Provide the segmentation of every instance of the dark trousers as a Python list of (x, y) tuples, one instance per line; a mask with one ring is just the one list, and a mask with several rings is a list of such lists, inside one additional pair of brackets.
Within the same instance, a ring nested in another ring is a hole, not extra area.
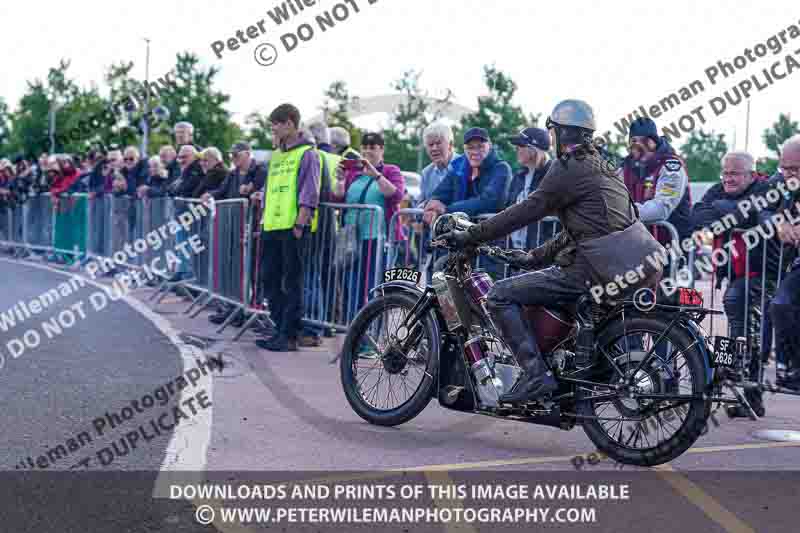
[(586, 282), (590, 277), (586, 270), (577, 264), (564, 268), (556, 265), (546, 269), (514, 276), (497, 282), (492, 288), (488, 298), (496, 304), (511, 303), (527, 306), (557, 306), (570, 308), (583, 294), (588, 292)]
[(292, 230), (283, 230), (262, 233), (261, 246), (261, 279), (272, 317), (278, 327), (279, 334), (291, 339), (296, 339), (302, 328), (303, 308), (303, 285), (304, 275), (303, 252), (309, 238), (307, 232), (299, 240), (295, 237)]
[(797, 262), (793, 269), (783, 280), (772, 302), (770, 310), (775, 329), (776, 344), (779, 350), (783, 350), (783, 357), (788, 367), (794, 370), (800, 370), (800, 262)]
[[(723, 304), (729, 325), (731, 338), (747, 337), (745, 330), (745, 308), (747, 308), (749, 317), (747, 317), (748, 327), (751, 331), (754, 326), (760, 330), (761, 324), (752, 324), (756, 319), (752, 311), (754, 305), (761, 306), (761, 278), (750, 278), (748, 283), (749, 287), (750, 297), (748, 302), (746, 291), (746, 278), (740, 278), (730, 282), (723, 298)], [(762, 353), (770, 351), (772, 340), (772, 325), (769, 313), (765, 313), (763, 334), (760, 340)], [(768, 297), (765, 301), (768, 310), (770, 302)]]

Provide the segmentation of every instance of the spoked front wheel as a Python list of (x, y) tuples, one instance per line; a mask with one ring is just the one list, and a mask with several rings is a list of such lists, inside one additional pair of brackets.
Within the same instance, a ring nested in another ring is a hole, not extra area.
[(340, 366), (342, 384), (348, 401), (355, 412), (370, 423), (378, 425), (393, 426), (409, 421), (420, 413), (432, 398), (437, 376), (439, 360), (439, 348), (438, 327), (430, 311), (416, 319), (409, 317), (417, 301), (410, 296), (400, 293), (390, 293), (372, 300), (356, 317), (345, 340)]
[(702, 435), (712, 403), (705, 396), (706, 371), (702, 352), (696, 342), (677, 325), (665, 336), (669, 323), (658, 319), (641, 317), (613, 323), (603, 331), (598, 343), (605, 370), (589, 379), (605, 385), (578, 385), (578, 412), (581, 416), (585, 433), (599, 449), (618, 462), (640, 466), (655, 466), (672, 460), (686, 451)]

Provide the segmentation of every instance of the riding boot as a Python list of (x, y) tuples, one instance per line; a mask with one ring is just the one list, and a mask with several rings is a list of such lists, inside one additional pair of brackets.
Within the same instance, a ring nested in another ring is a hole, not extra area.
[(521, 403), (539, 398), (545, 394), (557, 391), (558, 385), (552, 373), (548, 368), (540, 352), (535, 338), (529, 326), (523, 318), (522, 309), (519, 305), (511, 303), (507, 304), (496, 304), (490, 301), (488, 307), (492, 320), (499, 330), (506, 344), (511, 350), (525, 372), (510, 391), (499, 398), (501, 403)]

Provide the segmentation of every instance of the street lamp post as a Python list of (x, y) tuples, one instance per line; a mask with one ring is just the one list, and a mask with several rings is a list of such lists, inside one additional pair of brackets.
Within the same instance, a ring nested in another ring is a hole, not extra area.
[(149, 68), (150, 46), (150, 40), (147, 38), (143, 38), (147, 44), (146, 50), (145, 81), (145, 91), (144, 112), (141, 118), (142, 129), (143, 133), (142, 138), (141, 150), (143, 157), (147, 157), (148, 152), (149, 132), (149, 82)]

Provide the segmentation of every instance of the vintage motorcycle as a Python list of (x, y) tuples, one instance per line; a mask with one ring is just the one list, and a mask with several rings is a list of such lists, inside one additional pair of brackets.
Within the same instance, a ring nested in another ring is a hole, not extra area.
[(348, 401), (357, 414), (374, 425), (395, 426), (411, 420), (422, 411), (433, 397), (449, 409), (570, 430), (579, 424), (598, 449), (620, 463), (649, 466), (665, 463), (684, 453), (705, 430), (713, 401), (733, 403), (739, 400), (720, 396), (725, 374), (716, 371), (719, 365), (733, 366), (741, 359), (730, 339), (718, 341), (715, 352), (698, 325), (707, 314), (721, 312), (703, 308), (699, 292), (682, 287), (667, 297), (663, 290), (639, 289), (630, 299), (607, 299), (598, 304), (588, 293), (575, 305), (554, 308), (531, 307), (524, 310), (547, 362), (559, 382), (559, 391), (540, 401), (521, 404), (502, 404), (498, 398), (513, 387), (523, 371), (496, 331), (484, 306), (493, 281), (487, 273), (471, 268), (480, 253), (511, 264), (514, 260), (508, 252), (488, 245), (472, 250), (453, 250), (437, 238), (455, 228), (464, 230), (472, 224), (463, 213), (441, 216), (433, 228), (433, 245), (447, 252), (441, 270), (434, 273), (428, 287), (420, 288), (421, 272), (397, 268), (384, 273), (384, 283), (373, 289), (373, 297), (354, 319), (345, 340), (340, 361), (341, 382)]

